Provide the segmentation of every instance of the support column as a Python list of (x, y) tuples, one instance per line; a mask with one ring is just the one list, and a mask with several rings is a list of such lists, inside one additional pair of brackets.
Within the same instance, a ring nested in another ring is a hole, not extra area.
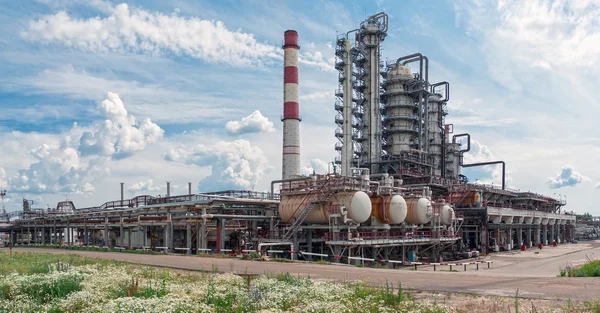
[(128, 229), (128, 249), (133, 249), (132, 246), (132, 235), (131, 226), (130, 226), (126, 229)]
[(481, 226), (480, 237), (481, 243), (480, 245), (482, 254), (485, 255), (489, 254), (488, 253), (489, 243), (489, 232), (487, 226), (487, 224), (484, 220), (484, 222)]
[[(307, 251), (308, 253), (312, 253), (312, 244), (313, 230), (309, 229), (308, 231), (307, 229), (307, 236), (306, 240), (307, 246)], [(309, 261), (312, 261), (313, 259), (311, 255), (307, 255), (306, 257), (305, 255), (305, 259)]]
[(108, 219), (109, 218), (105, 217), (105, 223), (104, 240), (104, 246), (107, 247), (109, 246), (109, 232), (108, 223)]
[(513, 241), (513, 230), (512, 228), (508, 228), (507, 233), (507, 242), (508, 250), (512, 250), (514, 248)]
[(120, 239), (120, 247), (123, 248), (124, 246), (124, 230), (123, 221), (123, 217), (121, 217), (120, 220), (120, 231), (119, 235)]
[(187, 255), (190, 255), (192, 251), (192, 239), (191, 228), (191, 224), (188, 222), (186, 222), (186, 228), (187, 226), (186, 235), (186, 239), (187, 243), (186, 248), (188, 249), (187, 251)]
[(532, 230), (531, 228), (527, 228), (526, 233), (526, 246), (530, 248), (532, 247)]
[(202, 224), (201, 222), (201, 227), (200, 232), (198, 235), (200, 239), (201, 245), (200, 243), (201, 249), (207, 249), (208, 242), (207, 239), (206, 230), (207, 232), (206, 225), (206, 220), (203, 220)]
[(299, 245), (298, 234), (296, 231), (293, 235), (293, 237), (292, 244), (293, 242), (293, 247), (291, 247), (291, 251), (292, 251), (290, 255), (291, 260), (297, 260), (297, 254), (299, 250)]
[(555, 234), (554, 229), (555, 231), (555, 227), (554, 225), (550, 225), (550, 237), (549, 244), (552, 245), (555, 240)]
[(516, 246), (517, 244), (520, 250), (521, 245), (525, 244), (524, 243), (523, 238), (523, 233), (521, 225), (520, 227), (519, 225), (517, 229)]
[(145, 248), (149, 245), (147, 245), (147, 226), (140, 226), (140, 228), (143, 234), (143, 249), (147, 249)]
[(535, 229), (535, 243), (536, 245), (540, 243), (542, 243), (541, 240), (541, 227), (543, 226), (538, 224), (536, 228)]
[(224, 248), (223, 231), (223, 224), (225, 224), (225, 220), (220, 218), (217, 218), (216, 237), (216, 253), (220, 253), (222, 248)]
[(88, 228), (86, 224), (84, 227), (84, 245), (87, 246), (89, 245), (89, 241)]

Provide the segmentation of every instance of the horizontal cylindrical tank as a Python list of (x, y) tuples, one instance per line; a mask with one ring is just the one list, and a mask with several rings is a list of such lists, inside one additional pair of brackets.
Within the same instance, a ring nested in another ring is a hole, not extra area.
[(376, 218), (380, 222), (384, 224), (398, 224), (402, 223), (405, 219), (407, 215), (407, 205), (405, 199), (399, 195), (375, 196), (371, 198), (372, 208), (372, 216)]
[(475, 207), (481, 204), (482, 198), (482, 197), (479, 191), (473, 190), (475, 191), (468, 191), (468, 193), (465, 197), (465, 192), (456, 193), (452, 193), (450, 197), (450, 203), (454, 204), (460, 201), (460, 206), (473, 206)]
[(408, 224), (412, 224), (416, 225), (428, 223), (431, 219), (433, 215), (433, 211), (431, 203), (427, 198), (410, 198), (406, 199), (407, 207), (407, 215), (405, 221)]
[(441, 207), (440, 214), (440, 223), (443, 225), (451, 225), (453, 220), (454, 220), (454, 210), (448, 205), (444, 205)]
[[(358, 223), (362, 223), (368, 220), (371, 215), (372, 209), (371, 198), (364, 192), (358, 191), (356, 192), (348, 192), (338, 193), (331, 196), (327, 203), (317, 205), (307, 217), (304, 222), (307, 223), (324, 224), (329, 223), (329, 214), (340, 213), (341, 208), (344, 206), (347, 212), (347, 217)], [(298, 196), (282, 196), (279, 206), (279, 215), (282, 220), (287, 223), (292, 223), (294, 218), (300, 214), (304, 208), (300, 208), (304, 201), (306, 196), (300, 195)]]

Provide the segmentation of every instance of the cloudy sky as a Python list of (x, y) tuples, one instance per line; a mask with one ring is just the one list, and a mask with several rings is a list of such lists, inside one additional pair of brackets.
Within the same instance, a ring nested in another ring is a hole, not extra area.
[[(35, 1), (4, 1), (0, 6), (0, 188), (8, 190), (7, 210), (19, 210), (22, 198), (33, 199), (35, 207), (55, 206), (57, 201), (69, 198), (80, 208), (120, 198), (119, 182), (125, 182), (127, 198), (137, 194), (165, 194), (166, 181), (172, 181), (173, 194), (187, 193), (187, 182), (193, 182), (194, 190), (243, 189), (268, 190), (269, 182), (281, 176), (282, 55), (281, 45), (285, 29), (297, 29), (300, 39), (300, 87), (302, 163), (305, 172), (323, 172), (335, 156), (334, 92), (338, 74), (333, 68), (333, 44), (337, 33), (354, 29), (366, 16), (382, 11), (389, 13), (389, 34), (383, 44), (383, 58), (391, 60), (417, 51), (429, 56), (431, 81), (450, 81), (451, 93), (447, 123), (454, 123), (454, 132), (469, 132), (473, 139), (471, 152), (465, 156), (467, 162), (495, 160), (506, 161), (508, 187), (554, 195), (567, 195), (568, 209), (600, 215), (596, 199), (600, 196), (600, 138), (596, 126), (600, 110), (600, 101), (596, 95), (600, 78), (600, 2), (592, 0), (566, 1), (359, 1), (349, 5), (327, 0), (301, 1), (250, 0), (246, 1), (112, 1), (39, 0)], [(464, 170), (472, 181), (500, 184), (499, 167)]]

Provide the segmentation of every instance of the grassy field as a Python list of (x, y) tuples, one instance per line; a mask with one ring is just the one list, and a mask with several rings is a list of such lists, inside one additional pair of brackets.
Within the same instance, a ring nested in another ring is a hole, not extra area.
[(415, 302), (410, 294), (391, 286), (385, 289), (372, 288), (362, 283), (342, 283), (322, 282), (285, 275), (264, 275), (254, 278), (249, 285), (244, 277), (232, 274), (202, 273), (185, 273), (71, 255), (57, 255), (16, 251), (11, 259), (4, 251), (0, 256), (0, 312), (243, 312), (418, 312), (427, 313), (456, 312), (452, 309), (424, 301)]
[(581, 266), (576, 268), (572, 268), (568, 267), (560, 269), (560, 275), (564, 277), (564, 276), (571, 277), (600, 277), (600, 260), (594, 260), (587, 263)]
[(327, 282), (291, 276), (287, 274), (277, 275), (267, 274), (252, 278), (249, 284), (244, 275), (191, 272), (161, 269), (119, 262), (89, 258), (71, 254), (62, 255), (28, 252), (14, 252), (11, 259), (6, 251), (0, 251), (0, 312), (263, 312), (414, 312), (427, 313), (460, 312), (478, 313), (523, 312), (600, 312), (599, 303), (580, 303), (512, 298), (490, 297), (462, 294), (434, 294), (403, 290), (400, 286), (389, 285), (385, 288), (373, 288), (361, 282)]

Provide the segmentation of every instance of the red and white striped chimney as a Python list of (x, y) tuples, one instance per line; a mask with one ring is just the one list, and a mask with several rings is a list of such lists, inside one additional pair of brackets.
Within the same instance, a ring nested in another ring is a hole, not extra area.
[(301, 174), (300, 167), (300, 139), (299, 124), (301, 119), (299, 113), (298, 78), (298, 51), (300, 48), (298, 44), (298, 33), (294, 30), (287, 30), (284, 34), (284, 43), (283, 47), (284, 51), (284, 111), (282, 119), (283, 123), (283, 148), (282, 171), (282, 179), (288, 179)]

